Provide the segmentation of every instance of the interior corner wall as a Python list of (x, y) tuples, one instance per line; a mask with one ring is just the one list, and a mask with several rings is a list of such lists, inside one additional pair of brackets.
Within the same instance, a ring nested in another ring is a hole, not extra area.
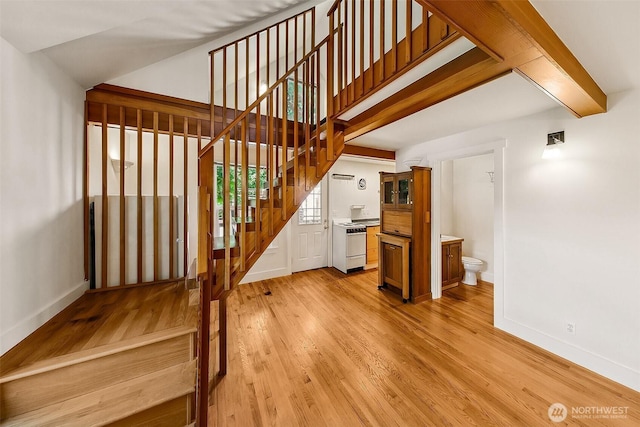
[[(640, 392), (640, 311), (638, 306), (640, 299), (640, 182), (640, 120), (640, 88), (609, 95), (609, 112), (577, 119), (561, 108), (522, 118), (499, 123), (406, 148), (397, 153), (397, 162), (416, 157), (435, 157), (502, 139), (508, 141), (503, 153), (503, 211), (504, 283), (496, 286), (494, 297), (494, 325), (499, 328)], [(564, 129), (566, 142), (561, 148), (562, 157), (554, 160), (542, 160), (547, 133)], [(575, 323), (575, 335), (566, 331), (567, 322)]]
[(41, 53), (23, 54), (2, 38), (0, 44), (1, 107), (0, 116), (0, 312), (0, 352), (4, 353), (82, 294), (87, 287), (83, 269), (83, 158), (84, 90)]

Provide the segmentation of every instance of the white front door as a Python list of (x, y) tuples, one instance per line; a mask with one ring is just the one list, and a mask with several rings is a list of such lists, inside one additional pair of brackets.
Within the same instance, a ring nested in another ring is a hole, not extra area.
[(298, 211), (291, 219), (292, 231), (292, 272), (296, 272), (325, 267), (328, 265), (328, 254), (327, 193), (327, 180), (326, 175), (319, 184), (312, 191), (301, 205)]

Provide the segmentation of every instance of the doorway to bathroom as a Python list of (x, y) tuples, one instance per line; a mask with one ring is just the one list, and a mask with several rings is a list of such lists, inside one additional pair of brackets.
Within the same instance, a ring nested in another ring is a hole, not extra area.
[(432, 251), (431, 260), (433, 268), (432, 281), (432, 290), (433, 298), (440, 298), (442, 294), (443, 266), (441, 235), (448, 235), (462, 238), (462, 255), (468, 256), (482, 260), (483, 265), (477, 279), (494, 283), (494, 322), (503, 316), (504, 287), (503, 190), (503, 163), (506, 140), (498, 140), (491, 143), (466, 147), (452, 151), (430, 155), (429, 164), (432, 168)]
[[(442, 161), (440, 188), (441, 201), (440, 208), (440, 235), (445, 236), (442, 259), (443, 284), (454, 282), (450, 286), (461, 282), (467, 285), (472, 285), (475, 279), (492, 283), (494, 282), (493, 265), (494, 172), (493, 153)], [(452, 244), (448, 242), (457, 242), (462, 239), (460, 252), (460, 244)], [(464, 262), (464, 271), (458, 269)], [(475, 273), (470, 270), (480, 269)]]

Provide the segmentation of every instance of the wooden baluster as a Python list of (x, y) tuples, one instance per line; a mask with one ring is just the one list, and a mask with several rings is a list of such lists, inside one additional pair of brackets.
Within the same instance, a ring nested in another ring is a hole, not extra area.
[(225, 129), (227, 125), (227, 73), (227, 69), (228, 65), (227, 60), (227, 46), (223, 50), (223, 83), (222, 88), (223, 106), (222, 111), (223, 109), (223, 117), (221, 129)]
[[(315, 14), (315, 8), (314, 8), (312, 9), (311, 10), (311, 44), (310, 51), (314, 49), (316, 45), (315, 42), (315, 21), (316, 23)], [(330, 31), (334, 30), (332, 29), (334, 28), (330, 27)]]
[(261, 133), (262, 132), (261, 125), (262, 118), (261, 115), (261, 102), (256, 107), (255, 142), (256, 153), (255, 154), (256, 175), (255, 202), (255, 211), (252, 219), (253, 219), (255, 234), (255, 245), (256, 251), (260, 252), (262, 251), (261, 244), (261, 204), (260, 200), (261, 182), (260, 178), (261, 176), (261, 146), (262, 142)]
[(274, 231), (273, 229), (274, 213), (274, 192), (273, 181), (275, 177), (275, 170), (278, 170), (274, 165), (274, 116), (273, 93), (268, 94), (268, 142), (267, 165), (267, 177), (269, 189), (268, 188), (269, 202), (269, 236), (273, 235)]
[(338, 31), (338, 36), (337, 47), (338, 51), (337, 60), (338, 61), (337, 66), (336, 75), (337, 73), (337, 85), (338, 83), (337, 92), (338, 102), (337, 106), (338, 112), (342, 110), (342, 101), (343, 79), (342, 80), (343, 72), (343, 43), (342, 39), (343, 35), (343, 29), (341, 19), (341, 8), (340, 5), (337, 9), (338, 19), (338, 25), (341, 27)]
[(158, 192), (158, 151), (159, 119), (158, 112), (154, 112), (153, 115), (153, 225), (154, 247), (154, 281), (159, 281), (159, 226), (158, 213), (159, 209)]
[(275, 79), (273, 80), (277, 81), (279, 79), (280, 61), (280, 25), (277, 26), (276, 37), (276, 72)]
[(175, 220), (174, 203), (174, 118), (171, 113), (169, 116), (169, 278), (172, 279), (175, 277), (175, 243), (176, 241), (174, 225)]
[[(334, 78), (335, 74), (334, 61), (334, 31), (335, 25), (333, 13), (329, 15), (330, 25), (330, 29), (329, 40), (327, 46), (327, 92), (326, 96), (327, 116), (327, 121), (332, 116), (334, 109)], [(319, 139), (319, 128), (320, 124), (319, 120), (316, 124), (317, 141)], [(320, 61), (318, 57), (318, 64)]]
[(281, 139), (280, 133), (282, 128), (282, 120), (280, 112), (281, 105), (279, 103), (279, 94), (282, 84), (282, 82), (276, 89), (276, 101), (275, 105), (274, 114), (280, 121), (276, 126), (274, 130), (275, 136), (274, 134), (275, 152), (274, 175), (274, 179), (278, 178), (278, 169), (280, 162), (280, 151), (279, 146)]
[(306, 12), (303, 16), (302, 33), (303, 49), (302, 53), (302, 57), (303, 57), (307, 54), (306, 47), (306, 26), (307, 18), (306, 20), (307, 15)]
[[(314, 79), (312, 81), (312, 87), (316, 84), (315, 92), (313, 96), (316, 103), (316, 107), (315, 112), (316, 113), (315, 124), (316, 133), (315, 140), (316, 149), (315, 150), (315, 154), (316, 160), (315, 160), (317, 175), (319, 170), (318, 168), (320, 155), (319, 155), (321, 146), (320, 144), (321, 124), (320, 93), (321, 95), (320, 86), (320, 66), (321, 62), (319, 53), (312, 58), (316, 59), (316, 70)], [(329, 108), (329, 104), (327, 102), (327, 108)], [(313, 70), (313, 64), (312, 67)]]
[(224, 234), (224, 246), (225, 250), (224, 263), (224, 290), (230, 290), (230, 277), (231, 259), (230, 242), (231, 226), (230, 185), (230, 178), (231, 172), (230, 168), (231, 164), (230, 153), (231, 149), (230, 144), (230, 132), (224, 135), (224, 142), (223, 155), (224, 159), (223, 163), (224, 173), (224, 182), (223, 189), (224, 193), (223, 202)]
[(238, 112), (239, 87), (238, 84), (239, 67), (238, 63), (239, 49), (238, 42), (233, 43), (235, 47), (234, 62), (234, 102), (233, 109), (234, 109), (233, 113), (234, 119), (237, 118)]
[(360, 0), (359, 4), (360, 16), (360, 35), (360, 60), (359, 71), (361, 83), (359, 94), (359, 98), (362, 98), (364, 91), (364, 80), (365, 54), (364, 56), (365, 48), (365, 36), (364, 38), (365, 31), (364, 27), (365, 21), (364, 4), (364, 0)]
[[(286, 73), (289, 69), (289, 37), (290, 39), (289, 32), (289, 20), (287, 20), (285, 26), (285, 68), (284, 72)], [(279, 74), (277, 77), (280, 78)]]
[[(210, 72), (210, 105), (211, 127), (211, 135), (212, 141), (215, 135), (215, 83), (216, 82), (215, 75), (215, 56), (216, 52), (215, 51), (210, 54), (211, 71)], [(186, 268), (185, 270), (185, 276), (186, 274)]]
[(267, 30), (266, 45), (266, 86), (268, 89), (271, 85), (270, 74), (270, 60), (271, 54), (270, 56), (271, 46), (271, 30), (269, 29)]
[(371, 79), (370, 80), (370, 91), (375, 85), (374, 62), (374, 44), (374, 25), (375, 21), (374, 16), (374, 5), (373, 1), (368, 3), (369, 11), (369, 67)]
[(307, 59), (304, 64), (303, 89), (304, 87), (304, 119), (303, 117), (305, 136), (304, 140), (305, 154), (305, 190), (308, 191), (309, 187), (310, 153), (311, 149), (310, 142), (310, 128), (311, 108), (312, 102), (311, 98), (310, 77), (310, 59)]
[[(238, 185), (240, 177), (239, 176), (240, 172), (239, 167), (239, 156), (240, 156), (238, 140), (238, 136), (240, 132), (238, 132), (240, 126), (236, 125), (233, 130), (234, 140), (234, 182), (233, 215), (232, 217), (236, 223), (237, 227), (237, 217), (238, 207), (243, 208), (243, 206), (238, 206)], [(237, 228), (236, 233), (237, 235)]]
[[(184, 141), (183, 152), (183, 221), (183, 231), (182, 235), (183, 243), (183, 275), (186, 276), (188, 268), (188, 243), (187, 239), (188, 233), (188, 227), (189, 223), (188, 218), (188, 170), (189, 163), (188, 158), (189, 124), (188, 117), (184, 117), (183, 132)], [(211, 137), (213, 138), (214, 121), (212, 119), (209, 127), (211, 127), (210, 132)], [(211, 110), (215, 109), (213, 103), (211, 103)]]
[[(295, 65), (298, 61), (297, 57), (298, 53), (297, 54), (298, 48), (298, 21), (299, 16), (294, 17), (294, 58), (293, 62)], [(287, 70), (288, 72), (288, 67)]]
[[(249, 49), (249, 38), (245, 38), (245, 51), (246, 49), (245, 56), (245, 106), (241, 110), (246, 110), (249, 106), (249, 74), (250, 70), (249, 69), (249, 56), (250, 58)], [(259, 63), (256, 62), (256, 66), (259, 67)], [(239, 108), (236, 109), (240, 110)]]
[(90, 213), (89, 190), (89, 153), (90, 151), (88, 134), (89, 116), (89, 103), (85, 99), (84, 106), (83, 148), (83, 181), (82, 185), (83, 203), (83, 244), (84, 254), (83, 258), (84, 264), (84, 277), (85, 281), (90, 280), (90, 275), (92, 278), (96, 276), (89, 270), (95, 268), (95, 263), (91, 267), (89, 259), (90, 247)]
[(429, 42), (429, 18), (428, 11), (423, 5), (422, 10), (422, 25), (424, 33), (423, 42), (423, 52), (425, 52), (430, 49)]
[(287, 127), (288, 121), (288, 113), (287, 109), (288, 93), (287, 83), (286, 79), (283, 83), (283, 88), (282, 119), (282, 134), (281, 138), (282, 150), (282, 180), (281, 184), (282, 194), (282, 219), (286, 221), (287, 189), (287, 175), (288, 149), (288, 131)]
[(294, 100), (293, 105), (293, 139), (294, 137), (293, 148), (294, 153), (293, 160), (294, 199), (296, 206), (299, 202), (299, 177), (300, 173), (299, 169), (298, 160), (299, 155), (298, 151), (299, 147), (299, 114), (298, 107), (299, 97), (298, 80), (299, 76), (297, 67), (294, 72), (293, 95)]
[[(241, 123), (241, 139), (240, 141), (242, 158), (241, 159), (242, 164), (241, 168), (241, 206), (240, 241), (236, 243), (240, 245), (240, 271), (245, 271), (245, 263), (247, 255), (247, 242), (246, 235), (247, 231), (246, 224), (246, 218), (248, 195), (247, 191), (248, 181), (248, 150), (247, 127), (247, 119), (245, 118)], [(236, 179), (236, 190), (238, 182)], [(238, 141), (236, 141), (236, 148), (238, 144)]]
[(397, 71), (398, 65), (397, 45), (398, 39), (397, 33), (398, 29), (397, 5), (397, 1), (392, 1), (392, 40), (391, 44), (392, 54), (392, 67), (391, 74), (393, 74)]
[(108, 260), (109, 220), (108, 189), (107, 167), (108, 151), (108, 121), (107, 104), (103, 104), (102, 119), (102, 195), (103, 199), (102, 216), (102, 232), (101, 277), (101, 288), (106, 288), (108, 285)]
[(351, 0), (351, 42), (349, 46), (351, 50), (351, 88), (349, 92), (350, 99), (349, 104), (353, 103), (355, 99), (355, 91), (356, 69), (356, 5), (355, 0)]
[(405, 65), (408, 65), (412, 60), (412, 10), (413, 0), (406, 0), (406, 36)]
[(138, 108), (136, 121), (137, 123), (137, 156), (138, 160), (137, 173), (137, 282), (142, 284), (143, 280), (143, 214), (142, 183), (142, 166), (143, 162), (142, 141), (142, 111)]
[[(256, 43), (256, 78), (255, 83), (256, 81), (256, 100), (259, 99), (260, 95), (260, 67), (261, 69), (260, 62), (260, 33), (257, 34)], [(248, 81), (248, 77), (247, 75), (247, 79)]]
[(379, 83), (384, 82), (385, 78), (385, 63), (386, 65), (385, 56), (385, 10), (384, 1), (380, 1), (380, 28), (379, 32), (380, 36), (380, 47), (379, 45), (380, 52), (380, 56), (379, 60), (380, 64), (379, 79)]
[(119, 182), (120, 186), (120, 199), (119, 214), (120, 226), (119, 247), (120, 259), (119, 263), (120, 271), (120, 285), (122, 286), (126, 284), (126, 279), (125, 275), (126, 271), (126, 228), (125, 205), (125, 174), (126, 164), (125, 141), (125, 108), (121, 106), (119, 110), (119, 120), (120, 130), (119, 134), (120, 138), (120, 178)]
[(343, 80), (345, 92), (344, 94), (345, 98), (343, 105), (345, 108), (348, 104), (348, 75), (349, 77), (348, 68), (349, 49), (348, 38), (349, 33), (348, 28), (348, 0), (343, 0), (344, 8), (344, 23), (343, 46), (342, 50), (343, 56)]

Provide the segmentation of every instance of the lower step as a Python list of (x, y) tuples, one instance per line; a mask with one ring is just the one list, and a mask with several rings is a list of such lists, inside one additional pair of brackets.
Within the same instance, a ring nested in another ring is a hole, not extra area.
[(89, 426), (102, 426), (111, 424), (165, 403), (190, 395), (195, 392), (196, 374), (196, 359), (111, 386), (96, 391), (5, 420), (1, 425), (20, 426), (76, 426), (80, 427)]

